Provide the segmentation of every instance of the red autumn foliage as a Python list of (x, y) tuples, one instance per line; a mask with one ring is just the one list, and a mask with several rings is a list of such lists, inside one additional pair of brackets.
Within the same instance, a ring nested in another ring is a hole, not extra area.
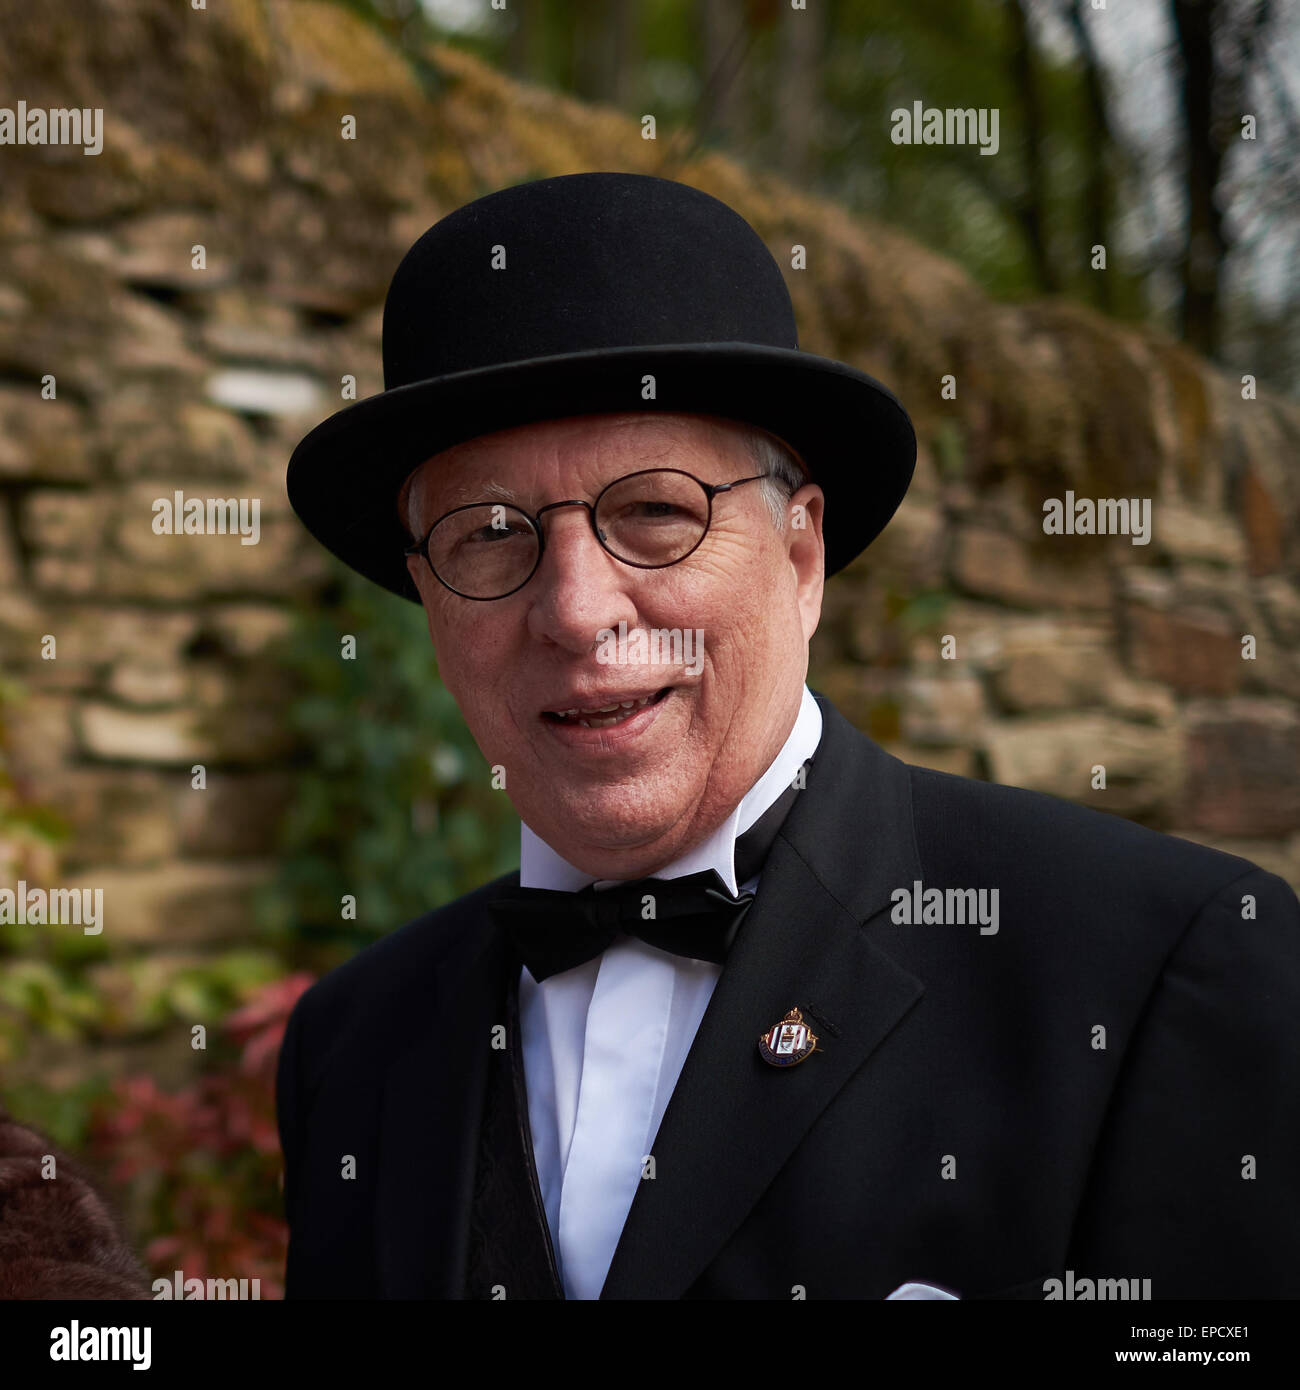
[(262, 1298), (281, 1298), (288, 1233), (281, 1214), (282, 1161), (275, 1116), (274, 1091), (275, 1068), (289, 1013), (315, 977), (301, 972), (271, 984), (222, 1022), (221, 1032), (239, 1051), (237, 1063), (208, 1073), (175, 1094), (163, 1093), (149, 1076), (137, 1076), (115, 1083), (113, 1100), (98, 1108), (91, 1125), (90, 1151), (124, 1192), (136, 1228), (155, 1232), (143, 1254), (153, 1276), (171, 1279), (176, 1268), (187, 1278), (259, 1278)]

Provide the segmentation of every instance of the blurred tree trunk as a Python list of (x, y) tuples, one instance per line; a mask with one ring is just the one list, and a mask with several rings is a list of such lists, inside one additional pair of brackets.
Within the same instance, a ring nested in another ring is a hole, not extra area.
[(1019, 95), (1024, 124), (1024, 153), (1023, 190), (1015, 209), (1031, 257), (1038, 286), (1044, 291), (1055, 292), (1061, 288), (1061, 279), (1051, 257), (1047, 241), (1047, 213), (1048, 193), (1043, 148), (1044, 119), (1025, 4), (1025, 0), (1009, 0), (1007, 11), (1010, 23), (1011, 65), (1014, 82)]
[(1224, 128), (1215, 122), (1216, 73), (1214, 35), (1220, 14), (1220, 0), (1172, 0), (1173, 16), (1182, 63), (1181, 96), (1186, 159), (1186, 225), (1180, 268), (1181, 295), (1180, 328), (1184, 341), (1208, 357), (1216, 354), (1219, 346), (1220, 273), (1227, 246), (1221, 211), (1216, 198), (1226, 143)]
[(775, 103), (777, 160), (781, 172), (791, 181), (808, 186), (815, 184), (817, 175), (817, 157), (821, 147), (821, 109), (822, 95), (820, 79), (825, 38), (824, 17), (820, 0), (810, 0), (804, 10), (784, 9), (779, 28), (778, 95)]
[(753, 129), (746, 84), (741, 78), (745, 58), (749, 50), (751, 34), (744, 0), (702, 0), (698, 12), (703, 81), (697, 119), (698, 139), (718, 142), (741, 157), (748, 150)]
[(606, 100), (611, 103), (625, 104), (636, 95), (632, 90), (644, 56), (640, 48), (640, 31), (636, 21), (639, 7), (635, 0), (610, 0), (609, 47), (611, 59), (608, 71), (608, 84)]
[(514, 25), (506, 44), (506, 66), (511, 75), (524, 82), (538, 82), (541, 77), (541, 54), (542, 28), (537, 0), (518, 0), (511, 7)]
[(572, 0), (569, 21), (574, 49), (574, 93), (584, 100), (618, 105), (627, 95), (628, 81), (634, 65), (632, 47), (635, 34), (633, 0)]
[(1118, 152), (1115, 137), (1109, 118), (1107, 92), (1101, 63), (1084, 18), (1085, 0), (1070, 0), (1068, 18), (1078, 45), (1083, 65), (1087, 167), (1084, 195), (1083, 221), (1088, 250), (1097, 245), (1106, 246), (1109, 270), (1102, 272), (1092, 272), (1087, 279), (1093, 301), (1105, 312), (1114, 308), (1113, 284), (1115, 271), (1111, 241), (1116, 197), (1115, 168)]

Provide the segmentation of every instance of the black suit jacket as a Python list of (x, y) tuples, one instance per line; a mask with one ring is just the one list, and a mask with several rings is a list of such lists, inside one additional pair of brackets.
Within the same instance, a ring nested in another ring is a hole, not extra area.
[[(653, 1145), (657, 1175), (638, 1187), (601, 1298), (817, 1298), (881, 1299), (906, 1280), (926, 1281), (970, 1297), (1043, 1298), (1046, 1279), (1150, 1279), (1152, 1297), (1300, 1297), (1300, 906), (1287, 883), (1246, 861), (1047, 796), (921, 769), (888, 755), (818, 696), (825, 729), (806, 784), (769, 855), (757, 895), (715, 990)], [(500, 938), (484, 907), (513, 874), (407, 924), (314, 984), (293, 1010), (280, 1058), (277, 1099), (290, 1230), (287, 1297), (462, 1298), (468, 1213), (491, 1030), (499, 1022)], [(925, 887), (999, 889), (1000, 927), (895, 924), (891, 894), (920, 880)], [(798, 1004), (822, 1039), (819, 1052), (780, 1070), (759, 1059), (757, 1037)]]

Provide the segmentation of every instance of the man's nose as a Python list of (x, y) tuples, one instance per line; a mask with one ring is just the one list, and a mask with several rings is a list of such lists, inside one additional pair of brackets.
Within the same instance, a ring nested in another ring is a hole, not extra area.
[(577, 651), (589, 651), (599, 629), (616, 626), (620, 619), (634, 622), (635, 610), (623, 588), (634, 571), (622, 565), (602, 547), (593, 531), (591, 512), (584, 506), (563, 504), (540, 518), (545, 541), (541, 562), (528, 588), (535, 586), (529, 620), (533, 630)]

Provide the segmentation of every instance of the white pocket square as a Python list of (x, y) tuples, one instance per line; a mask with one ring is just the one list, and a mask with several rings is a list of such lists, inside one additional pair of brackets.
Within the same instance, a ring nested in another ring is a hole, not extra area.
[(921, 1282), (906, 1282), (888, 1296), (885, 1301), (898, 1300), (943, 1300), (960, 1301), (958, 1295), (936, 1286)]

